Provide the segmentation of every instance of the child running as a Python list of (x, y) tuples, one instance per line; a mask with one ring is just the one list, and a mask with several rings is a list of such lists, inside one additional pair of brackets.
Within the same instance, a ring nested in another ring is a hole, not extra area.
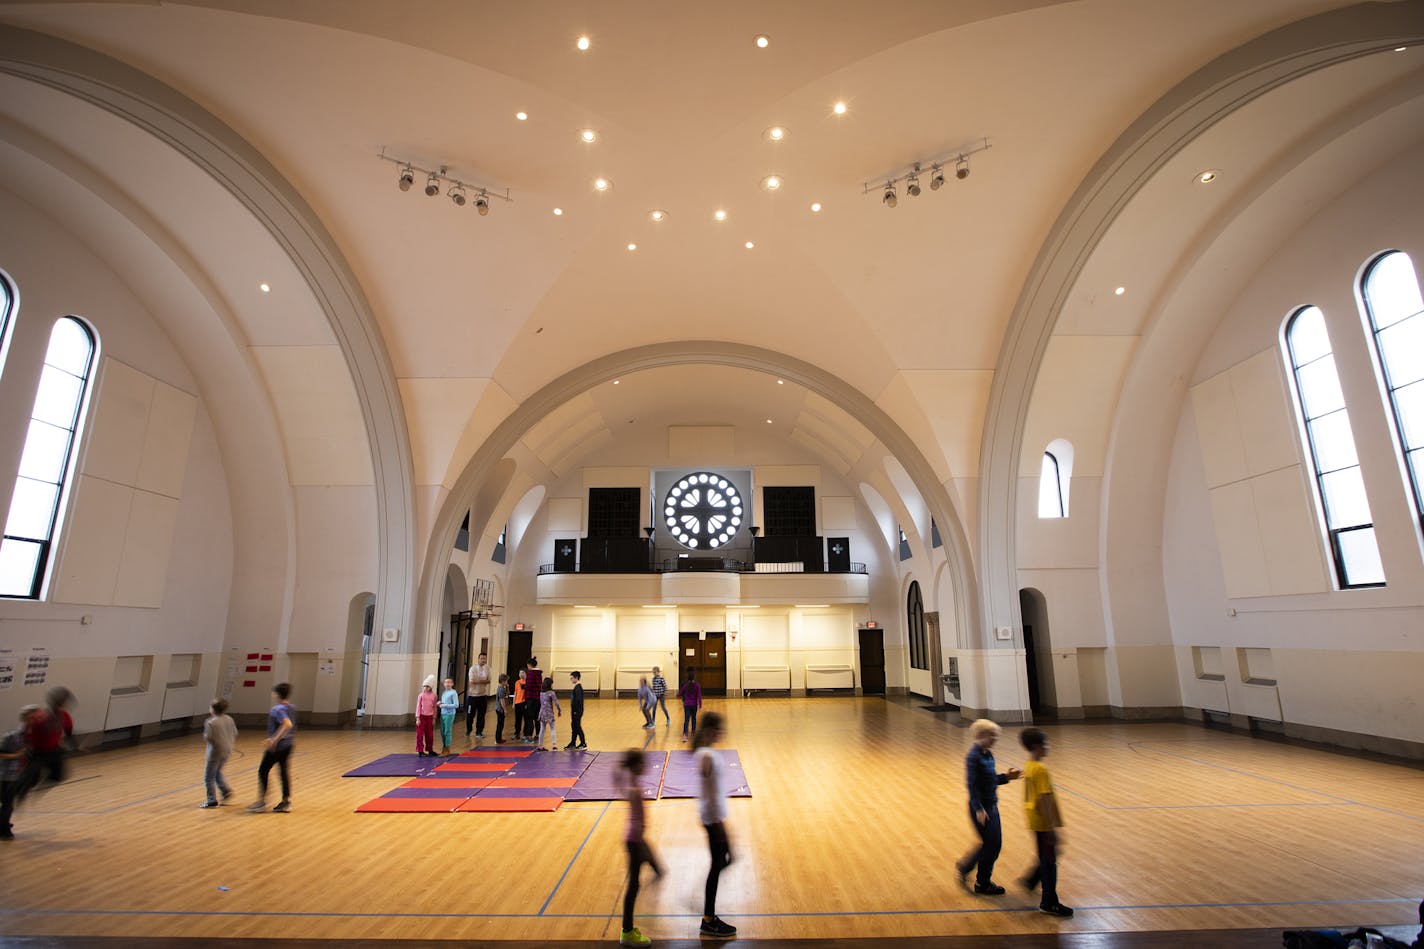
[(539, 727), (536, 750), (544, 751), (543, 744), (546, 733), (550, 740), (549, 751), (557, 751), (556, 717), (561, 717), (562, 711), (551, 677), (543, 680), (543, 690), (539, 696), (539, 713), (538, 717)]
[(233, 752), (238, 733), (237, 728), (232, 718), (226, 714), (228, 702), (222, 699), (218, 699), (210, 704), (210, 716), (205, 720), (203, 732), (206, 748), (204, 779), (206, 799), (200, 808), (216, 808), (232, 796), (232, 791), (221, 771)]
[(55, 686), (46, 692), (46, 704), (30, 713), (27, 720), (25, 736), (27, 760), (19, 792), (22, 797), (38, 787), (47, 772), (51, 785), (60, 783), (65, 777), (65, 742), (73, 734), (73, 721), (67, 709), (74, 697), (72, 692), (64, 686)]
[(711, 863), (705, 886), (703, 915), (700, 930), (701, 935), (717, 938), (730, 938), (736, 935), (736, 928), (722, 921), (716, 914), (716, 898), (720, 873), (734, 860), (724, 822), (727, 814), (726, 795), (721, 776), (722, 766), (711, 746), (723, 737), (723, 718), (716, 712), (708, 712), (693, 737), (693, 754), (699, 776), (699, 814), (708, 836)]
[(444, 681), (444, 689), (441, 695), (439, 704), (440, 716), (440, 728), (442, 740), (442, 755), (450, 755), (453, 738), (453, 731), (456, 715), (460, 707), (459, 693), (454, 689), (455, 679), (447, 677)]
[(1030, 727), (1020, 733), (1021, 742), (1030, 755), (1023, 770), (1025, 807), (1029, 828), (1034, 833), (1039, 864), (1021, 881), (1029, 892), (1041, 886), (1040, 912), (1060, 918), (1072, 918), (1074, 911), (1059, 902), (1056, 889), (1057, 876), (1056, 855), (1062, 843), (1062, 817), (1049, 773), (1042, 760), (1049, 753), (1049, 742), (1043, 730)]
[(663, 870), (645, 839), (645, 804), (640, 780), (645, 768), (645, 756), (641, 750), (626, 751), (621, 761), (621, 775), (625, 783), (623, 789), (629, 808), (629, 822), (625, 838), (629, 871), (623, 906), (622, 929), (619, 942), (621, 946), (649, 946), (652, 940), (634, 926), (634, 909), (640, 886), (640, 871), (645, 863), (653, 868), (657, 880), (663, 876)]

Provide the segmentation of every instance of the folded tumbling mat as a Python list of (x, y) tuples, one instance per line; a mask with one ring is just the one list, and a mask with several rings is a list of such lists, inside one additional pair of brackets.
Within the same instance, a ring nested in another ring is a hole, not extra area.
[[(675, 750), (669, 753), (661, 791), (662, 798), (689, 798), (698, 796), (700, 779), (692, 751)], [(738, 753), (732, 749), (712, 749), (722, 764), (722, 781), (728, 797), (752, 797)]]
[[(603, 801), (620, 800), (624, 797), (620, 786), (622, 781), (620, 762), (621, 753), (601, 753), (564, 798), (568, 801)], [(639, 781), (644, 799), (650, 800), (657, 799), (667, 759), (667, 753), (659, 751), (645, 753), (645, 770)]]

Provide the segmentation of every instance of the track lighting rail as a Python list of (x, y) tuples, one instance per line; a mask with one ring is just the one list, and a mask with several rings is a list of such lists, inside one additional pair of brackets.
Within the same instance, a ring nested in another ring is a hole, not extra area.
[(449, 167), (443, 164), (436, 169), (427, 168), (412, 161), (388, 155), (383, 146), (377, 158), (396, 165), (401, 169), (398, 185), (402, 191), (410, 190), (423, 177), (425, 181), (424, 188), (427, 195), (433, 197), (445, 190), (457, 206), (464, 206), (467, 191), (482, 215), (488, 212), (488, 199), (497, 198), (508, 203), (514, 203), (509, 189), (499, 189), (467, 181), (449, 174)]
[(898, 202), (897, 184), (905, 183), (905, 194), (916, 198), (921, 192), (920, 177), (925, 177), (931, 190), (939, 190), (946, 180), (946, 173), (952, 172), (955, 178), (962, 180), (968, 177), (970, 172), (969, 157), (992, 148), (987, 136), (974, 145), (953, 150), (935, 157), (913, 162), (908, 169), (883, 178), (877, 177), (863, 183), (863, 194), (880, 193), (885, 206), (894, 208)]

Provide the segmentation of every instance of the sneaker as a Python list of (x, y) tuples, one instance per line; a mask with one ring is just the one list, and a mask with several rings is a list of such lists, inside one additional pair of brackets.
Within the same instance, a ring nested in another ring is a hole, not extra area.
[(1039, 883), (1037, 880), (1027, 877), (1018, 879), (1019, 886), (1027, 892), (1031, 893), (1038, 889)]
[(578, 751), (579, 750), (584, 750), (588, 747), (586, 743), (576, 746)]
[(1050, 906), (1040, 906), (1040, 912), (1052, 916), (1060, 918), (1071, 918), (1075, 915), (1073, 909), (1063, 905), (1061, 903)]
[(216, 808), (220, 806), (219, 802), (215, 801), (206, 801), (198, 806), (201, 809)]
[(574, 750), (577, 746), (572, 741), (564, 746), (564, 750)]
[(973, 887), (969, 878), (973, 868), (964, 869), (956, 864), (956, 873), (960, 887), (967, 892), (972, 892)]
[(261, 801), (257, 801), (249, 805), (246, 809), (250, 812), (256, 813), (264, 811), (266, 808), (265, 802)]
[(651, 945), (652, 941), (649, 937), (643, 935), (637, 927), (630, 930), (625, 930), (621, 931), (619, 946), (639, 947)]
[(290, 802), (283, 800), (272, 808), (273, 813), (288, 813), (290, 810)]
[(995, 896), (1002, 895), (1006, 892), (1003, 887), (992, 882), (985, 884), (976, 883), (973, 889), (974, 893), (981, 895), (988, 895)]
[(11, 829), (7, 828), (0, 830), (0, 840), (9, 841), (16, 839)]
[(231, 798), (233, 794), (232, 788), (227, 788), (221, 792), (221, 797), (223, 802), (225, 802)]
[(486, 736), (482, 733), (478, 733), (475, 735), (476, 739), (483, 740)]
[(730, 938), (736, 935), (736, 928), (726, 923), (719, 918), (714, 916), (710, 919), (703, 919), (699, 931), (701, 935), (717, 938)]

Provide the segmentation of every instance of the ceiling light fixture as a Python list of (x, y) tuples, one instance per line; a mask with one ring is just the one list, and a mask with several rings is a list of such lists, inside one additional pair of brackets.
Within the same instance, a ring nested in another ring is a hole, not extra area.
[(451, 174), (448, 166), (442, 164), (435, 168), (422, 167), (409, 160), (387, 154), (384, 148), (378, 153), (377, 158), (397, 165), (399, 169), (398, 187), (404, 192), (412, 188), (417, 175), (426, 175), (426, 181), (422, 189), (427, 196), (434, 197), (441, 193), (442, 187), (447, 186), (446, 191), (452, 202), (459, 208), (467, 204), (467, 191), (476, 191), (479, 196), (474, 203), (481, 215), (488, 214), (489, 198), (497, 198), (510, 203), (514, 202), (509, 189), (494, 189), (486, 185), (473, 184)]
[(265, 282), (259, 284), (259, 289), (264, 293), (270, 293), (271, 289), (270, 285)]
[(556, 207), (552, 209), (555, 216), (562, 216), (564, 212), (562, 208)]
[(598, 137), (596, 131), (591, 128), (585, 128), (580, 130), (579, 135), (582, 142), (590, 144), (596, 142)]
[(664, 221), (668, 218), (668, 214), (666, 211), (659, 209), (654, 209), (649, 212), (649, 218), (654, 223), (660, 223)]
[(1126, 290), (1125, 286), (1118, 286), (1114, 291), (1114, 295), (1120, 296), (1125, 294)]
[(784, 380), (778, 378), (777, 383), (779, 385), (783, 385), (785, 384)]
[(764, 138), (769, 141), (774, 142), (780, 142), (785, 140), (787, 133), (786, 128), (779, 126), (768, 127), (764, 132)]
[(766, 418), (765, 421), (766, 424), (773, 424), (773, 419), (769, 418)]
[(745, 249), (749, 250), (754, 249), (755, 245), (752, 241), (746, 241), (744, 244)]
[(616, 386), (620, 384), (622, 380), (616, 379), (611, 383)]
[(819, 202), (814, 202), (810, 205), (810, 209), (812, 213), (819, 213), (822, 209), (822, 204)]
[(1219, 175), (1218, 169), (1208, 169), (1199, 173), (1196, 177), (1197, 184), (1209, 184), (1216, 180)]
[(764, 49), (769, 46), (769, 37), (764, 34), (759, 34), (754, 38), (754, 42), (757, 48)]
[(783, 182), (782, 177), (776, 174), (772, 174), (762, 179), (761, 186), (768, 191), (775, 191), (779, 189)]
[(920, 181), (921, 170), (926, 164), (931, 168), (930, 187), (932, 191), (941, 191), (946, 179), (945, 166), (952, 162), (956, 179), (963, 180), (970, 174), (969, 157), (992, 147), (988, 139), (984, 138), (974, 145), (954, 150), (947, 154), (914, 162), (908, 168), (884, 178), (877, 176), (863, 183), (863, 194), (878, 193), (884, 205), (893, 208), (897, 206), (898, 198), (896, 186), (903, 181), (905, 185), (905, 193), (912, 197), (917, 197), (922, 193)]
[(611, 189), (612, 184), (608, 179), (600, 177), (593, 182), (593, 186), (596, 191), (605, 192)]
[(590, 38), (586, 35), (580, 35), (576, 42), (576, 47), (581, 51), (586, 51), (590, 48), (591, 44)]
[(1394, 52), (1403, 52), (1407, 50), (1408, 46), (1401, 46), (1394, 48)]
[(521, 121), (525, 121), (528, 119), (528, 115), (525, 111), (521, 111), (516, 113), (517, 120)]
[(636, 251), (638, 244), (630, 242), (627, 246), (627, 251)]
[(835, 115), (844, 115), (847, 111), (847, 104), (843, 101), (837, 101), (834, 105), (832, 110)]
[(715, 221), (720, 222), (726, 221), (727, 217), (727, 212), (722, 209), (715, 210), (713, 216)]

